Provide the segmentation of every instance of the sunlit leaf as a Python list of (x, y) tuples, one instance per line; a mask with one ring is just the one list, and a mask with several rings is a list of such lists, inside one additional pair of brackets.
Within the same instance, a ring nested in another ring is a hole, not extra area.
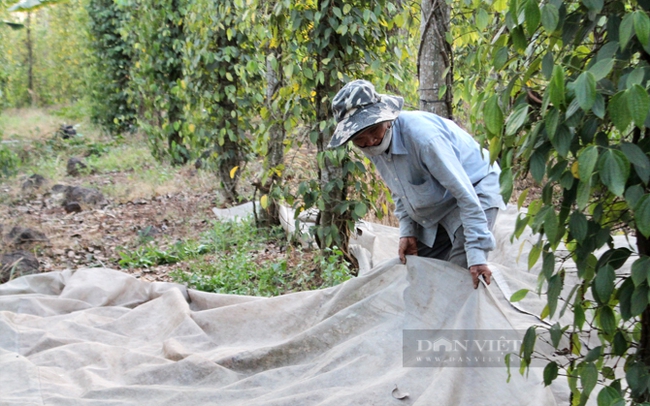
[(585, 71), (579, 75), (575, 83), (575, 93), (581, 108), (585, 111), (589, 111), (595, 102), (596, 94), (596, 81), (594, 75), (589, 71)]
[(504, 202), (508, 202), (512, 194), (514, 183), (513, 175), (511, 168), (503, 169), (499, 177), (500, 187), (500, 191), (502, 198)]
[(604, 0), (582, 0), (583, 3), (591, 12), (598, 13), (601, 11), (604, 5)]
[(647, 155), (643, 152), (639, 146), (631, 143), (623, 142), (620, 146), (622, 151), (630, 162), (634, 165), (635, 170), (637, 174), (645, 184), (650, 181), (650, 160)]
[(634, 23), (633, 14), (628, 13), (623, 19), (620, 24), (619, 29), (619, 41), (621, 49), (625, 49), (628, 43), (632, 37), (634, 33)]
[(608, 188), (612, 193), (618, 196), (622, 196), (625, 189), (625, 184), (629, 175), (630, 169), (630, 163), (621, 151), (611, 149), (607, 149), (601, 154), (598, 162), (598, 166), (601, 180)]
[(580, 180), (587, 181), (591, 176), (598, 160), (598, 147), (592, 145), (582, 150), (578, 158), (578, 173)]
[(589, 202), (591, 197), (592, 179), (590, 178), (585, 181), (581, 180), (578, 185), (578, 189), (576, 199), (576, 204), (580, 210), (584, 210)]
[(528, 104), (519, 104), (515, 109), (508, 118), (506, 122), (506, 135), (514, 135), (521, 127), (525, 122), (527, 118), (528, 112)]
[(598, 269), (592, 288), (595, 294), (594, 296), (600, 304), (604, 304), (608, 303), (614, 288), (615, 270), (609, 265), (607, 265)]
[(634, 208), (635, 218), (636, 225), (639, 231), (646, 237), (650, 237), (650, 194), (645, 194), (638, 202)]
[(535, 1), (527, 1), (525, 8), (525, 23), (528, 35), (531, 36), (534, 34), (538, 27), (541, 19), (541, 14), (538, 3)]
[(548, 288), (547, 295), (549, 311), (549, 316), (553, 317), (554, 314), (557, 307), (558, 299), (563, 287), (563, 280), (560, 274), (554, 274), (550, 279), (548, 283)]
[(607, 59), (600, 60), (588, 69), (593, 75), (596, 82), (597, 82), (606, 77), (611, 71), (614, 65), (614, 61), (613, 58), (605, 58)]
[(485, 123), (487, 128), (492, 134), (499, 135), (501, 134), (501, 130), (503, 126), (503, 113), (498, 103), (498, 95), (493, 95), (486, 101), (484, 109), (484, 115)]
[(554, 32), (557, 27), (559, 20), (559, 13), (557, 7), (553, 4), (547, 3), (542, 6), (541, 13), (541, 18), (542, 24), (547, 32)]
[(558, 374), (558, 366), (556, 362), (552, 361), (546, 365), (543, 372), (544, 383), (545, 384), (543, 385), (548, 386), (557, 378)]
[(626, 91), (627, 104), (633, 120), (635, 124), (638, 128), (643, 129), (646, 118), (650, 109), (650, 97), (645, 88), (640, 85), (636, 84)]
[(551, 107), (548, 111), (545, 118), (546, 131), (549, 138), (553, 139), (555, 136), (559, 122), (559, 114), (558, 109)]
[(647, 46), (650, 42), (650, 19), (645, 11), (638, 10), (633, 13), (634, 28), (637, 37), (642, 44), (642, 45)]
[(610, 335), (614, 333), (616, 328), (616, 321), (614, 313), (611, 307), (607, 306), (603, 306), (600, 310), (600, 318), (599, 316), (600, 325), (606, 334)]
[(623, 91), (616, 94), (611, 98), (608, 108), (609, 116), (616, 127), (620, 131), (625, 131), (631, 123), (632, 119), (628, 105), (627, 96), (627, 92)]
[[(553, 72), (550, 83), (548, 87), (549, 96), (552, 103), (557, 107), (564, 105), (565, 97), (564, 71), (560, 65), (554, 65)], [(545, 7), (551, 5), (547, 4)]]
[(632, 265), (631, 272), (631, 276), (635, 286), (638, 286), (647, 281), (650, 274), (650, 257), (646, 256), (637, 259)]
[(358, 218), (362, 218), (366, 215), (367, 211), (367, 208), (365, 204), (361, 202), (360, 202), (356, 204), (354, 210), (355, 213)]
[(587, 362), (581, 372), (580, 377), (582, 388), (584, 393), (588, 395), (595, 387), (597, 383), (599, 374), (595, 364), (592, 362)]
[(526, 296), (529, 291), (528, 289), (521, 289), (511, 295), (510, 301), (513, 302), (517, 302), (521, 300)]
[(570, 231), (572, 236), (579, 242), (583, 242), (587, 236), (588, 228), (588, 223), (585, 215), (578, 211), (576, 211), (571, 214), (569, 222)]

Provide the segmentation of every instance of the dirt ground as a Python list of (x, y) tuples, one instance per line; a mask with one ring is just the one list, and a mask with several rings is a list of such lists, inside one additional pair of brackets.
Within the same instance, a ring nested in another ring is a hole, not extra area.
[[(178, 192), (121, 203), (109, 203), (106, 207), (89, 209), (78, 213), (66, 213), (65, 209), (55, 203), (49, 193), (40, 194), (15, 200), (10, 204), (0, 205), (0, 221), (6, 234), (15, 226), (26, 227), (41, 231), (47, 238), (46, 242), (39, 241), (33, 244), (22, 244), (18, 248), (35, 250), (43, 271), (59, 270), (86, 266), (119, 268), (117, 249), (132, 247), (141, 238), (144, 230), (154, 239), (162, 241), (175, 241), (198, 235), (210, 227), (210, 221), (215, 218), (211, 210), (214, 205), (215, 193)], [(125, 272), (134, 273), (147, 280), (169, 281), (168, 267), (161, 266), (154, 269), (124, 269)], [(11, 243), (5, 237), (5, 244)], [(3, 247), (5, 251), (10, 247)]]
[[(142, 244), (143, 238), (152, 239), (159, 246), (169, 246), (175, 242), (198, 238), (216, 219), (211, 208), (222, 206), (218, 180), (208, 171), (195, 169), (191, 163), (181, 168), (174, 168), (153, 162), (151, 158), (141, 158), (147, 162), (136, 170), (126, 168), (106, 171), (86, 171), (77, 176), (70, 176), (65, 172), (66, 160), (70, 157), (64, 154), (30, 158), (53, 161), (47, 165), (22, 167), (20, 175), (9, 178), (0, 178), (0, 236), (0, 254), (20, 249), (32, 252), (40, 264), (41, 272), (82, 267), (106, 267), (120, 269), (118, 250), (133, 249)], [(4, 136), (3, 143), (23, 143), (25, 154), (34, 153), (36, 143), (55, 139), (57, 130), (65, 121), (42, 109), (5, 111)], [(102, 191), (107, 199), (102, 205), (82, 205), (82, 211), (68, 213), (62, 205), (60, 196), (52, 191), (56, 184), (68, 186), (81, 186)], [(312, 148), (306, 143), (287, 154), (285, 175), (288, 179), (305, 178), (314, 173), (314, 163), (309, 158), (315, 154)], [(184, 268), (186, 264), (176, 264), (123, 270), (147, 281), (170, 281), (170, 270)], [(7, 237), (15, 227), (31, 228), (45, 234), (45, 240), (16, 242)], [(247, 166), (247, 176), (243, 177), (241, 185), (244, 194), (252, 195), (252, 180), (260, 164), (253, 162)], [(44, 174), (46, 183), (38, 188), (26, 188), (24, 184), (32, 174), (42, 172), (45, 168), (51, 168)], [(391, 214), (379, 220), (371, 212), (366, 220), (396, 226), (398, 221)], [(270, 246), (259, 255), (263, 259), (285, 254), (275, 246)], [(85, 137), (91, 146), (106, 140), (102, 134), (88, 132)], [(143, 171), (154, 173), (147, 178), (136, 176)], [(164, 178), (155, 178), (156, 173), (165, 173)], [(511, 202), (516, 203), (517, 189)], [(522, 183), (519, 189), (530, 186)]]

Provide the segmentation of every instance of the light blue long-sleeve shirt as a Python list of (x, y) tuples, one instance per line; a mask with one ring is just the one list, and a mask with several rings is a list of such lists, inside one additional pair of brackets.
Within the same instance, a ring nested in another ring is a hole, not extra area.
[(395, 214), (400, 221), (400, 237), (413, 236), (428, 246), (432, 246), (435, 240), (439, 223), (446, 229), (452, 241), (456, 230), (463, 225), (468, 266), (486, 264), (486, 252), (495, 248), (494, 238), (488, 227), (484, 210), (490, 208), (505, 208), (500, 192), (499, 179), (500, 169), (497, 164), (490, 165), (489, 156), (470, 135), (453, 122), (433, 114), (420, 111), (403, 111), (393, 123), (391, 144), (387, 152), (370, 158), (391, 191), (396, 205)]

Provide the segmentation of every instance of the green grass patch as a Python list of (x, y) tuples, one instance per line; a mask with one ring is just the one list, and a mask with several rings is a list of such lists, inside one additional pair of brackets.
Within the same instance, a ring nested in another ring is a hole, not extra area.
[(98, 173), (105, 173), (117, 171), (137, 171), (148, 165), (155, 165), (156, 162), (146, 146), (129, 144), (123, 144), (111, 149), (109, 148), (99, 153), (92, 153), (86, 160), (89, 168)]
[(52, 110), (52, 115), (59, 117), (69, 122), (79, 122), (90, 116), (90, 107), (91, 103), (87, 100), (80, 100), (72, 104), (61, 106)]
[(11, 149), (7, 146), (3, 144), (0, 144), (0, 178), (6, 177), (11, 177), (17, 174), (20, 166), (20, 160), (17, 154)]
[[(261, 230), (255, 227), (251, 218), (238, 222), (230, 221), (213, 223), (212, 229), (204, 233), (198, 241), (193, 240), (178, 242), (166, 248), (162, 248), (151, 241), (141, 241), (142, 245), (134, 249), (118, 249), (120, 257), (119, 265), (125, 268), (143, 268), (189, 261), (186, 270), (176, 269), (170, 274), (175, 281), (197, 290), (220, 293), (262, 296), (274, 296), (290, 292), (324, 288), (336, 285), (350, 278), (352, 273), (343, 258), (343, 253), (336, 249), (314, 255), (305, 253), (295, 248), (288, 246), (282, 230)], [(259, 256), (271, 241), (275, 247), (283, 247), (284, 253), (267, 260), (261, 260)], [(301, 258), (290, 266), (288, 250), (295, 258)]]

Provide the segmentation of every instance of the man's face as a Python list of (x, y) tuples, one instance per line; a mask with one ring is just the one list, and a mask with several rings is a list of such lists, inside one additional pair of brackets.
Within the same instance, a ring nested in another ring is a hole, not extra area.
[(388, 121), (376, 124), (365, 129), (358, 134), (353, 137), (351, 141), (353, 142), (355, 146), (362, 148), (374, 146), (378, 145), (382, 142), (384, 135), (386, 131), (389, 127), (391, 123)]

